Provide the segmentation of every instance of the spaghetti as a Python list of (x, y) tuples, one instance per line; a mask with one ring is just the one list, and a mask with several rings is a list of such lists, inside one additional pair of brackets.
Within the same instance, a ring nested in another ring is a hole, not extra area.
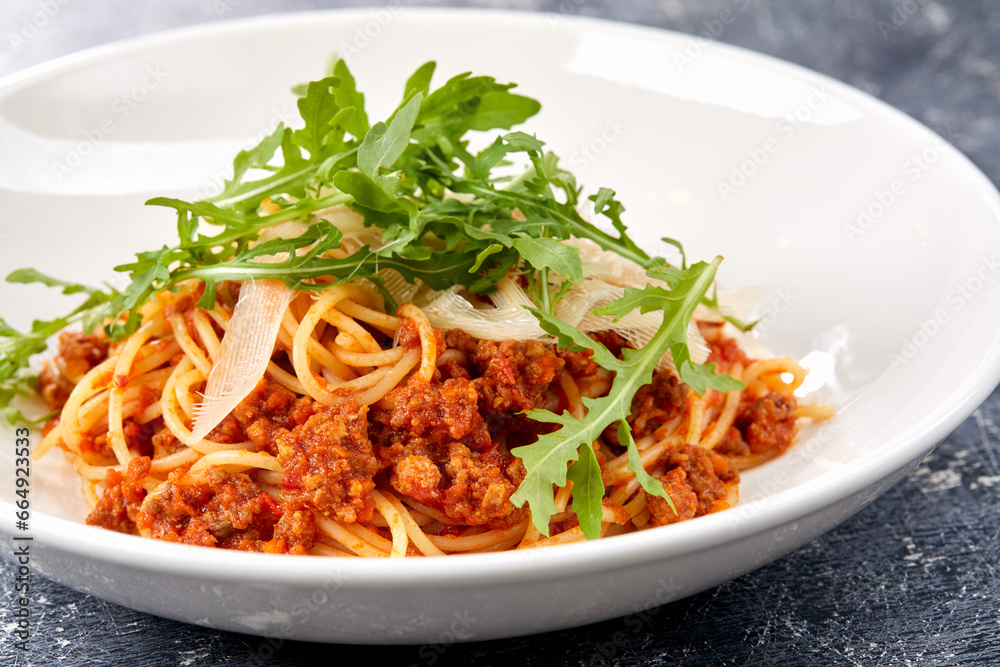
[[(552, 492), (556, 508), (547, 538), (531, 525), (528, 508), (515, 508), (510, 499), (525, 471), (512, 450), (535, 439), (548, 426), (525, 417), (526, 409), (541, 408), (584, 416), (583, 398), (600, 396), (609, 386), (608, 374), (584, 352), (564, 351), (543, 340), (479, 340), (458, 329), (435, 329), (422, 309), (410, 303), (386, 314), (380, 294), (361, 281), (331, 286), (318, 294), (297, 293), (282, 315), (274, 351), (256, 388), (204, 438), (191, 440), (199, 395), (220, 353), (242, 286), (223, 282), (212, 309), (196, 307), (201, 290), (196, 282), (162, 294), (142, 308), (143, 326), (121, 343), (72, 332), (62, 333), (60, 352), (42, 374), (42, 395), (61, 412), (48, 426), (35, 456), (60, 447), (80, 475), (90, 512), (88, 523), (123, 532), (193, 544), (278, 553), (379, 557), (432, 556), (565, 544), (585, 539), (572, 506), (572, 481)], [(789, 358), (751, 360), (718, 322), (701, 321), (698, 328), (718, 369), (744, 382), (745, 389), (696, 395), (666, 366), (634, 398), (629, 422), (644, 469), (661, 482), (671, 502), (644, 492), (627, 465), (627, 455), (616, 434), (607, 432), (593, 444), (605, 486), (600, 534), (612, 535), (689, 519), (730, 507), (736, 503), (739, 471), (780, 454), (795, 441), (798, 420), (829, 417), (824, 406), (798, 406), (794, 394), (806, 372)], [(591, 334), (617, 353), (632, 344), (611, 330)]]

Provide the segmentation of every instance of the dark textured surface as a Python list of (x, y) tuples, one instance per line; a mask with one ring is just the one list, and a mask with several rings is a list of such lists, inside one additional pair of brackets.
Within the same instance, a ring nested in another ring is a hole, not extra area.
[[(916, 665), (1000, 665), (1000, 393), (996, 393), (904, 481), (843, 525), (791, 555), (716, 589), (636, 616), (569, 631), (528, 638), (466, 645), (382, 648), (340, 647), (287, 643), (276, 648), (261, 638), (208, 630), (137, 613), (43, 580), (34, 582), (35, 626), (30, 652), (15, 651), (9, 634), (12, 566), (3, 559), (0, 664), (69, 665), (214, 665), (339, 663), (359, 656), (370, 664), (621, 665)], [(977, 163), (995, 183), (1000, 182), (1000, 8), (993, 0), (942, 2), (911, 0), (851, 3), (732, 0), (661, 0), (657, 2), (595, 2), (587, 0), (423, 4), (506, 7), (606, 17), (698, 34), (727, 7), (736, 17), (717, 39), (788, 59), (862, 88), (939, 130)], [(31, 38), (15, 44), (9, 36), (46, 3), (39, 0), (4, 0), (0, 7), (0, 75), (82, 48), (166, 28), (272, 11), (305, 9), (333, 5), (303, 0), (136, 2), (49, 2), (60, 7)], [(384, 3), (356, 2), (343, 5), (377, 7)]]

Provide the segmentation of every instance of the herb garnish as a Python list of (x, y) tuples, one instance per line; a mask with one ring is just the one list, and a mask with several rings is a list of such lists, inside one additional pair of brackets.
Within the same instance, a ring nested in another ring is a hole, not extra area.
[[(380, 285), (379, 270), (394, 269), (405, 279), (441, 290), (457, 285), (473, 293), (488, 293), (513, 269), (524, 275), (542, 327), (557, 339), (559, 347), (592, 350), (596, 363), (617, 374), (607, 397), (584, 400), (589, 413), (582, 419), (535, 409), (527, 414), (535, 420), (557, 424), (560, 428), (512, 452), (523, 460), (528, 473), (512, 499), (518, 506), (529, 505), (535, 526), (545, 535), (554, 510), (552, 487), (573, 480), (573, 507), (588, 539), (598, 536), (604, 487), (591, 445), (607, 427), (617, 423), (621, 444), (627, 444), (629, 466), (647, 492), (669, 499), (660, 484), (643, 470), (626, 421), (635, 392), (650, 380), (657, 363), (669, 350), (682, 380), (697, 392), (738, 389), (742, 383), (691, 361), (685, 331), (696, 306), (705, 299), (721, 258), (678, 268), (646, 253), (628, 236), (621, 218), (624, 209), (612, 190), (603, 188), (588, 199), (612, 231), (605, 231), (580, 215), (581, 188), (537, 138), (522, 132), (505, 132), (484, 149), (471, 153), (467, 132), (509, 130), (535, 114), (541, 105), (489, 77), (460, 74), (431, 91), (434, 62), (423, 65), (406, 82), (403, 101), (387, 121), (370, 125), (361, 95), (344, 61), (336, 60), (326, 77), (297, 88), (302, 129), (280, 126), (256, 146), (235, 156), (232, 177), (218, 196), (198, 203), (159, 197), (146, 203), (176, 209), (179, 244), (137, 254), (135, 261), (115, 268), (131, 279), (126, 291), (100, 290), (52, 279), (30, 269), (15, 271), (6, 278), (12, 282), (38, 282), (61, 288), (65, 294), (87, 293), (87, 300), (64, 318), (34, 323), (30, 332), (20, 334), (0, 319), (0, 406), (10, 421), (24, 417), (8, 406), (15, 395), (29, 393), (35, 381), (28, 369), (29, 357), (45, 350), (47, 339), (66, 326), (79, 323), (88, 331), (105, 322), (106, 333), (117, 341), (140, 326), (139, 308), (156, 293), (195, 278), (207, 286), (199, 305), (210, 307), (221, 280), (275, 279), (296, 290), (320, 290), (329, 283), (365, 277)], [(619, 318), (635, 309), (663, 312), (663, 323), (647, 346), (615, 356), (604, 346), (553, 316), (554, 304), (584, 276), (579, 250), (559, 242), (572, 236), (587, 239), (642, 266), (650, 276), (666, 282), (670, 290), (649, 284), (594, 312)], [(345, 204), (360, 212), (366, 224), (382, 229), (382, 246), (364, 247), (344, 259), (328, 257), (326, 252), (339, 246), (341, 231), (322, 218), (322, 209)], [(262, 229), (292, 219), (310, 224), (302, 236), (254, 243)], [(499, 173), (514, 162), (528, 166), (518, 177), (503, 177)], [(265, 198), (282, 206), (278, 212), (262, 216), (259, 209)], [(285, 252), (285, 260), (263, 263), (254, 259)]]

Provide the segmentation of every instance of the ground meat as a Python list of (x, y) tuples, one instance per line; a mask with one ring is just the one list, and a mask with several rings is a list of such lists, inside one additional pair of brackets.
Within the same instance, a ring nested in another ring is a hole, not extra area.
[(461, 443), (453, 443), (444, 450), (439, 446), (428, 446), (427, 441), (415, 440), (406, 445), (398, 442), (379, 455), (390, 462), (387, 466), (390, 485), (400, 493), (429, 506), (440, 509), (453, 521), (493, 527), (506, 527), (513, 516), (520, 516), (508, 499), (525, 474), (523, 466), (515, 457), (501, 453), (496, 446), (485, 452), (471, 451)]
[(789, 447), (794, 436), (796, 420), (796, 400), (773, 392), (755, 400), (751, 405), (742, 405), (735, 423), (744, 435), (744, 439), (753, 453), (781, 453)]
[(131, 460), (124, 474), (112, 468), (106, 473), (104, 483), (105, 489), (98, 503), (85, 520), (88, 525), (98, 526), (125, 533), (137, 533), (136, 524), (139, 514), (139, 508), (146, 494), (145, 488), (141, 484), (142, 479), (148, 475), (151, 463), (149, 457), (143, 456)]
[(490, 341), (479, 341), (472, 358), (482, 374), (474, 382), (482, 397), (482, 404), (486, 410), (495, 413), (502, 411), (519, 412), (545, 406), (546, 401), (543, 395), (566, 363), (557, 357), (551, 346), (535, 341), (521, 341), (507, 340), (502, 342)]
[(630, 422), (636, 437), (655, 432), (657, 428), (670, 421), (684, 410), (688, 390), (672, 371), (658, 371), (653, 374), (652, 382), (639, 388), (632, 400)]
[(472, 376), (469, 370), (467, 358), (462, 353), (454, 354), (448, 353), (440, 356), (435, 371), (434, 380), (440, 382), (450, 379), (455, 379), (470, 380)]
[(394, 429), (406, 431), (410, 437), (423, 437), (436, 444), (445, 444), (459, 440), (475, 451), (482, 451), (491, 447), (492, 442), (484, 420), (479, 411), (479, 394), (472, 382), (460, 379), (449, 379), (440, 384), (411, 381), (394, 395), (395, 404), (388, 423)]
[(86, 462), (92, 465), (117, 465), (117, 459), (108, 441), (107, 434), (103, 433), (92, 438), (86, 435), (81, 436), (79, 443), (80, 452)]
[(132, 419), (127, 419), (123, 421), (123, 431), (128, 449), (132, 452), (136, 453), (140, 456), (152, 456), (154, 452), (154, 447), (152, 441), (157, 429), (153, 422), (139, 423)]
[(236, 408), (231, 415), (242, 428), (246, 439), (250, 439), (259, 450), (274, 455), (279, 454), (276, 442), (278, 435), (287, 435), (292, 429), (303, 424), (314, 414), (313, 401), (308, 397), (298, 397), (292, 392), (277, 384), (268, 384), (262, 380), (257, 386)]
[(749, 365), (750, 361), (743, 350), (735, 340), (730, 338), (720, 336), (708, 343), (710, 352), (708, 357), (706, 363), (714, 363), (719, 365), (721, 369), (727, 369), (731, 367), (736, 363), (741, 364), (744, 368)]
[(43, 399), (49, 407), (55, 410), (61, 409), (75, 385), (88, 372), (107, 358), (108, 342), (102, 334), (87, 335), (80, 332), (64, 331), (59, 335), (59, 349), (57, 357), (46, 363), (39, 377), (39, 390)]
[(772, 392), (755, 399), (747, 398), (741, 403), (732, 427), (717, 447), (718, 452), (732, 456), (745, 456), (751, 454), (775, 455), (784, 452), (791, 444), (795, 436), (796, 424), (796, 399)]
[(447, 349), (455, 349), (463, 352), (467, 358), (471, 358), (475, 351), (479, 343), (479, 339), (477, 339), (460, 329), (451, 329), (444, 332), (444, 339)]
[(660, 479), (677, 510), (676, 515), (663, 498), (647, 495), (647, 506), (650, 510), (652, 525), (662, 525), (707, 514), (721, 508), (720, 504), (728, 498), (728, 487), (738, 483), (738, 472), (730, 468), (726, 458), (705, 448), (689, 445), (683, 445), (674, 449), (665, 460), (668, 470)]
[(396, 333), (396, 342), (399, 346), (407, 349), (420, 347), (420, 342), (419, 329), (416, 323), (410, 318), (403, 318)]
[(691, 445), (684, 445), (675, 449), (667, 460), (668, 466), (675, 466), (684, 470), (687, 475), (687, 481), (699, 499), (699, 506), (695, 516), (701, 516), (712, 511), (716, 501), (725, 500), (729, 492), (725, 485), (738, 482), (739, 476), (737, 471), (730, 469), (727, 461), (724, 457), (704, 448)]
[(536, 408), (561, 409), (561, 390), (551, 391), (550, 386), (558, 377), (565, 363), (555, 353), (552, 347), (537, 341), (519, 341), (507, 340), (502, 342), (490, 341), (479, 341), (470, 359), (473, 366), (473, 384), (480, 393), (479, 407), (494, 441), (505, 442), (511, 448), (534, 441), (539, 434), (552, 431), (553, 425), (533, 421), (522, 413)]
[(582, 350), (572, 350), (556, 349), (556, 355), (565, 362), (565, 370), (576, 379), (594, 376), (601, 367), (592, 359), (593, 351), (588, 349)]
[(368, 434), (367, 412), (368, 408), (353, 402), (346, 402), (331, 406), (314, 406), (314, 413), (304, 424), (297, 426), (287, 435), (277, 435), (278, 458), (283, 470), (283, 485), (293, 498), (299, 498), (310, 503), (327, 516), (350, 523), (371, 520), (375, 508), (371, 493), (375, 485), (373, 478), (379, 468)]
[(229, 413), (205, 438), (213, 442), (231, 444), (235, 444), (244, 442), (248, 439), (245, 431), (233, 413)]
[(376, 411), (372, 423), (373, 438), (379, 443), (379, 458), (393, 489), (422, 503), (440, 509), (453, 521), (492, 527), (509, 519), (515, 512), (509, 498), (523, 474), (523, 466), (515, 465), (513, 456), (503, 454), (491, 440), (483, 419), (477, 408), (480, 403), (476, 389), (469, 380), (449, 379), (442, 383), (411, 382), (395, 395), (396, 406), (391, 413)]
[(314, 513), (302, 503), (291, 502), (284, 505), (281, 517), (275, 526), (273, 539), (263, 545), (263, 550), (268, 553), (307, 554), (316, 541), (316, 525)]
[(726, 456), (735, 457), (740, 457), (749, 456), (751, 452), (749, 447), (744, 440), (741, 432), (733, 425), (720, 440), (718, 444), (714, 447), (714, 451)]
[(64, 375), (74, 383), (78, 381), (88, 372), (107, 358), (108, 342), (102, 334), (89, 335), (79, 332), (65, 331), (60, 334), (59, 341), (59, 354), (64, 366)]
[(396, 463), (392, 470), (389, 483), (399, 492), (421, 503), (432, 506), (440, 506), (443, 492), (442, 486), (443, 478), (442, 471), (432, 459), (423, 455), (408, 455)]
[(591, 338), (607, 347), (610, 352), (617, 357), (621, 358), (621, 351), (625, 348), (634, 348), (634, 345), (614, 331), (612, 330), (605, 330), (589, 334)]
[[(550, 346), (536, 341), (480, 341), (457, 329), (445, 332), (445, 364), (439, 365), (439, 373), (433, 383), (411, 382), (392, 395), (393, 410), (372, 408), (369, 435), (377, 445), (378, 457), (390, 483), (398, 492), (444, 512), (452, 521), (492, 527), (504, 526), (523, 517), (509, 501), (525, 471), (516, 458), (499, 450), (494, 434), (511, 447), (511, 440), (531, 442), (538, 432), (552, 427), (534, 422), (518, 413), (546, 405), (559, 395), (549, 390), (566, 363)], [(584, 372), (591, 367), (586, 355), (577, 354), (572, 362)]]
[(440, 342), (433, 381), (440, 382), (450, 379), (460, 379), (469, 380), (472, 376), (469, 367), (469, 356), (461, 349), (448, 346), (442, 336)]
[(179, 451), (185, 447), (168, 428), (163, 427), (163, 421), (161, 417), (153, 422), (158, 429), (151, 439), (151, 443), (154, 451), (155, 457), (162, 457)]
[(281, 515), (276, 502), (259, 488), (246, 473), (231, 473), (215, 467), (209, 467), (196, 473), (177, 471), (171, 474), (165, 487), (147, 500), (145, 509), (137, 524), (150, 530), (154, 538), (191, 544), (243, 550), (261, 551), (264, 543), (272, 539), (274, 527)]
[(682, 469), (676, 468), (669, 471), (660, 478), (663, 487), (673, 503), (674, 509), (671, 509), (666, 499), (651, 495), (647, 495), (647, 507), (651, 514), (651, 523), (656, 526), (664, 525), (690, 519), (695, 516), (698, 508), (698, 498), (687, 481), (687, 473)]
[(75, 385), (65, 378), (53, 361), (45, 363), (39, 375), (39, 394), (47, 406), (52, 410), (61, 410)]
[(502, 468), (496, 463), (474, 455), (463, 445), (456, 443), (451, 446), (449, 459), (445, 469), (450, 478), (450, 483), (444, 493), (442, 508), (450, 519), (467, 523), (471, 525), (481, 525), (493, 519), (507, 516), (514, 510), (509, 498), (517, 488), (505, 475)]

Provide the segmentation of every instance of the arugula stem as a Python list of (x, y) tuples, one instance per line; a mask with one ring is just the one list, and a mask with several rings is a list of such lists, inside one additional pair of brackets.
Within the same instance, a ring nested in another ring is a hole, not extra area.
[[(690, 298), (676, 307), (664, 311), (663, 323), (648, 343), (641, 348), (641, 356), (636, 357), (635, 365), (640, 368), (653, 367), (668, 351), (673, 333), (681, 327), (686, 328), (687, 311), (691, 303)], [(698, 304), (702, 295), (707, 292), (713, 281), (718, 267), (723, 258), (717, 255), (687, 292), (699, 296), (692, 302)], [(641, 373), (631, 373), (623, 384), (615, 383), (616, 392), (621, 389), (623, 394), (634, 395), (640, 387), (650, 381)], [(595, 421), (607, 420), (609, 416), (601, 415)], [(613, 411), (610, 406), (604, 411), (610, 414)], [(587, 421), (592, 419), (588, 414)]]
[[(628, 259), (645, 268), (651, 268), (657, 264), (656, 260), (638, 248), (633, 248), (623, 243), (621, 239), (613, 236), (582, 220), (573, 218), (551, 208), (546, 208), (545, 213), (570, 226), (578, 237), (591, 239), (604, 249), (614, 252)], [(532, 196), (506, 190), (495, 190), (473, 184), (468, 188), (477, 194), (486, 197), (497, 197), (509, 200), (515, 203), (534, 208), (544, 205)]]
[(235, 196), (220, 200), (208, 200), (220, 208), (232, 208), (233, 205), (241, 202), (255, 199), (259, 201), (261, 199), (269, 193), (310, 173), (319, 169), (315, 165), (311, 165), (296, 172), (278, 178), (262, 179), (261, 184), (256, 188)]
[[(384, 257), (373, 251), (363, 249), (347, 257), (338, 259), (326, 257), (315, 258), (304, 265), (291, 267), (281, 264), (272, 264), (249, 261), (227, 262), (181, 269), (171, 274), (169, 284), (174, 285), (191, 278), (199, 278), (212, 281), (258, 279), (278, 279), (286, 284), (303, 290), (324, 288), (326, 284), (308, 285), (301, 281), (323, 277), (335, 277), (339, 282), (359, 277), (368, 277), (383, 269), (393, 269), (403, 273), (412, 273), (414, 268), (410, 262), (393, 257)], [(463, 258), (457, 256), (455, 262), (446, 266), (421, 268), (421, 278), (429, 284), (441, 283), (458, 270), (468, 270)]]
[(340, 192), (314, 201), (312, 205), (304, 207), (296, 206), (289, 207), (271, 215), (260, 218), (248, 227), (239, 230), (233, 229), (222, 232), (218, 235), (210, 237), (200, 237), (198, 244), (202, 244), (206, 241), (210, 241), (214, 245), (224, 245), (245, 237), (250, 233), (258, 232), (268, 227), (304, 216), (316, 211), (338, 205), (348, 204), (354, 200), (352, 195)]
[(549, 271), (548, 267), (544, 267), (539, 271), (538, 284), (538, 292), (540, 307), (545, 313), (553, 314), (554, 306), (551, 301), (551, 297), (549, 287)]

